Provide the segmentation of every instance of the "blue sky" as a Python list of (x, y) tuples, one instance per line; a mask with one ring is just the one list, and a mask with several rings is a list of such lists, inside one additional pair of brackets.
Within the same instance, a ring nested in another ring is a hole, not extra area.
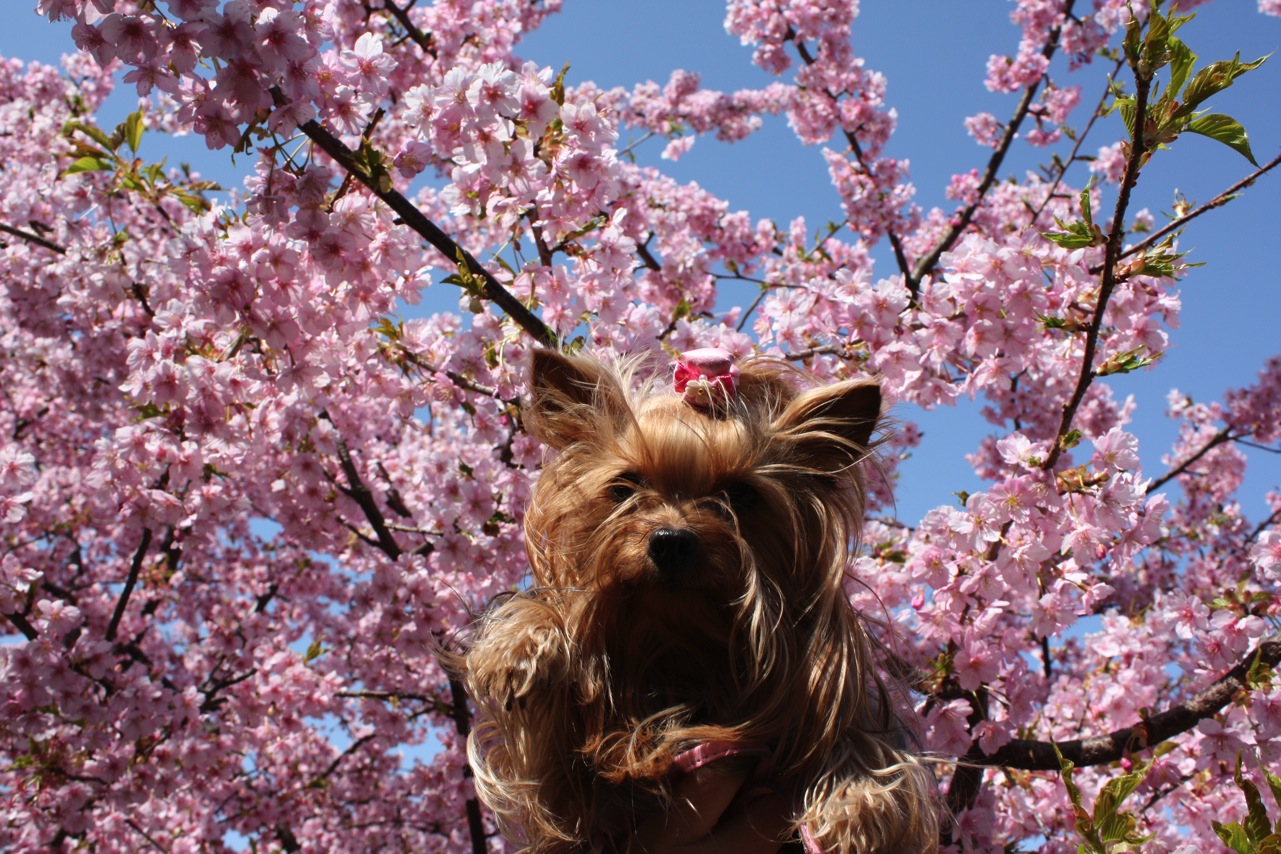
[[(1203, 217), (1187, 231), (1180, 246), (1207, 266), (1194, 270), (1184, 285), (1182, 326), (1164, 360), (1153, 370), (1109, 379), (1119, 396), (1134, 394), (1138, 403), (1135, 425), (1148, 474), (1156, 475), (1176, 430), (1164, 414), (1166, 393), (1174, 386), (1200, 400), (1215, 399), (1227, 388), (1252, 382), (1264, 359), (1281, 351), (1281, 284), (1275, 252), (1281, 175), (1269, 175), (1225, 210)], [(987, 152), (968, 139), (961, 121), (983, 109), (1002, 119), (1014, 108), (1015, 96), (990, 94), (981, 83), (989, 54), (1014, 52), (1020, 32), (1007, 18), (1013, 4), (999, 0), (864, 0), (853, 36), (855, 52), (888, 78), (887, 101), (897, 109), (899, 128), (886, 153), (909, 159), (919, 204), (950, 206), (943, 193), (951, 174), (983, 167)], [(520, 55), (557, 69), (570, 62), (569, 82), (592, 80), (604, 87), (666, 80), (677, 67), (701, 73), (705, 87), (731, 90), (765, 85), (772, 78), (750, 64), (750, 50), (723, 31), (724, 5), (710, 0), (646, 0), (642, 2), (567, 0), (565, 13), (553, 17), (519, 47)], [(814, 226), (840, 215), (819, 148), (800, 146), (781, 119), (768, 119), (759, 134), (732, 146), (701, 138), (678, 164), (658, 160), (663, 142), (653, 141), (639, 151), (641, 161), (659, 164), (678, 179), (693, 180), (755, 216), (785, 222), (803, 213)], [(992, 429), (979, 417), (977, 404), (931, 412), (903, 411), (896, 415), (916, 419), (927, 433), (921, 447), (902, 470), (897, 509), (911, 522), (933, 506), (952, 501), (951, 492), (979, 486), (963, 457)], [(1156, 156), (1140, 182), (1134, 208), (1168, 209), (1175, 187), (1195, 201), (1206, 201), (1251, 170), (1245, 159), (1217, 143), (1190, 135)], [(1246, 60), (1274, 52), (1281, 44), (1281, 20), (1258, 15), (1252, 0), (1218, 0), (1179, 33), (1204, 62), (1229, 58), (1238, 50)], [(1245, 125), (1260, 163), (1281, 149), (1281, 58), (1275, 58), (1211, 102), (1215, 111), (1231, 114)], [(51, 62), (71, 46), (68, 26), (11, 10), (0, 33), (0, 55)], [(149, 137), (144, 144), (145, 157), (190, 163), (225, 186), (236, 187), (250, 161), (207, 152), (201, 140)], [(1252, 469), (1241, 497), (1253, 519), (1261, 518), (1263, 491), (1281, 485), (1281, 457), (1250, 450)], [(1003, 169), (1004, 176), (1020, 176), (1046, 158), (1016, 147)], [(110, 101), (103, 124), (115, 123), (135, 105), (132, 95), (123, 88)], [(1077, 124), (1099, 94), (1099, 74), (1087, 72)], [(1118, 137), (1121, 122), (1114, 115), (1085, 149), (1090, 152)], [(887, 253), (880, 251), (878, 273), (893, 272)]]

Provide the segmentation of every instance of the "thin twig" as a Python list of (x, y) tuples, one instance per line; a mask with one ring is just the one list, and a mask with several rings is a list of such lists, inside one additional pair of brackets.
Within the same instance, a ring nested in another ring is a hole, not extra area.
[(1034, 227), (1065, 177), (1070, 166), (1077, 160), (1077, 156), (1081, 148), (1098, 118), (1104, 115), (1106, 102), (1111, 93), (1111, 81), (1119, 71), (1123, 64), (1124, 59), (1117, 59), (1115, 68), (1108, 78), (1109, 83), (1085, 126), (1080, 133), (1076, 135), (1073, 146), (1067, 158), (1062, 161), (1057, 175), (1046, 193), (1041, 205), (1034, 211), (1030, 224)]
[(1194, 454), (1185, 461), (1174, 467), (1161, 476), (1152, 481), (1145, 490), (1145, 494), (1150, 494), (1175, 477), (1183, 473), (1191, 466), (1211, 450), (1221, 444), (1232, 439), (1229, 430), (1225, 427), (1212, 436), (1210, 440)]
[[(900, 272), (907, 278), (910, 274), (910, 266), (901, 239), (887, 223), (885, 230), (886, 236), (890, 243)], [(866, 175), (873, 176), (875, 174), (867, 162), (861, 145), (858, 141), (856, 131), (848, 129), (841, 130), (858, 164)], [(793, 31), (789, 36), (795, 44), (798, 54), (807, 66), (812, 66), (816, 60), (803, 41), (801, 41)], [(834, 102), (839, 100), (839, 94), (824, 88), (824, 93)]]
[(0, 232), (7, 233), (31, 243), (54, 252), (61, 255), (66, 255), (66, 249), (39, 236), (0, 222)]
[[(1222, 206), (1233, 200), (1243, 190), (1248, 188), (1260, 177), (1281, 164), (1281, 153), (1277, 156), (1212, 199), (1184, 215), (1179, 217), (1126, 249), (1119, 255), (1118, 260), (1145, 250), (1167, 235), (1181, 228), (1190, 221), (1209, 211)], [(1098, 273), (1100, 269), (1092, 269), (1091, 272)]]
[[(944, 253), (950, 250), (968, 227), (988, 192), (994, 184), (1003, 161), (1029, 112), (1041, 82), (1038, 80), (1026, 88), (1002, 137), (988, 162), (983, 176), (975, 192), (973, 201), (952, 218), (952, 224), (948, 231), (932, 250), (920, 259), (905, 282), (913, 303), (917, 302), (920, 284), (924, 277), (933, 271)], [(1061, 23), (1052, 29), (1041, 54), (1048, 61), (1058, 50), (1062, 28)], [(1069, 0), (1062, 12), (1062, 20), (1066, 21), (1071, 16), (1074, 0)]]

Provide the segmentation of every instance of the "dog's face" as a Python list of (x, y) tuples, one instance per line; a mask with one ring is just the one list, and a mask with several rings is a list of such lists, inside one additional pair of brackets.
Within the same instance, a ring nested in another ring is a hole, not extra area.
[[(751, 555), (742, 536), (758, 496), (752, 473), (756, 457), (743, 424), (730, 419), (710, 420), (672, 398), (639, 401), (630, 422), (621, 424), (609, 441), (590, 451), (591, 460), (572, 461), (572, 453), (549, 473), (558, 498), (573, 502), (573, 513), (555, 526), (575, 556), (568, 562), (555, 561), (575, 577), (556, 580), (588, 587), (655, 587), (672, 592), (712, 591), (732, 597)], [(563, 483), (565, 473), (573, 477), (573, 484)], [(542, 490), (545, 499), (553, 499), (549, 490)]]
[(823, 594), (842, 595), (843, 551), (856, 532), (861, 482), (856, 474), (880, 412), (879, 388), (864, 381), (798, 392), (794, 378), (776, 368), (745, 366), (735, 397), (720, 408), (698, 409), (661, 386), (633, 392), (628, 379), (593, 361), (540, 351), (533, 357), (532, 398), (525, 417), (532, 433), (561, 452), (543, 473), (526, 524), (537, 585), (630, 593), (636, 601), (656, 600), (679, 612), (712, 604), (758, 608), (762, 599), (773, 599), (776, 613), (786, 599), (802, 607)]

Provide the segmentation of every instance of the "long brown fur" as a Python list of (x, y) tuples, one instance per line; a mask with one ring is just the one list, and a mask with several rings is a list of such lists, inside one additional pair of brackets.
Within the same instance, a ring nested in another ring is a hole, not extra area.
[[(523, 414), (528, 431), (560, 452), (540, 476), (525, 522), (534, 585), (488, 612), (464, 661), (467, 685), (484, 713), (468, 745), (478, 791), (506, 834), (536, 853), (626, 849), (631, 828), (668, 805), (674, 757), (700, 743), (730, 741), (769, 749), (770, 777), (796, 798), (794, 834), (804, 829), (824, 851), (909, 854), (937, 844), (934, 777), (900, 745), (886, 693), (869, 660), (869, 640), (846, 594), (848, 550), (857, 542), (863, 510), (862, 466), (882, 409), (879, 386), (867, 380), (809, 389), (799, 371), (762, 359), (743, 365), (738, 394), (727, 408), (704, 413), (652, 384), (634, 391), (632, 369), (541, 350), (534, 355), (530, 399)], [(658, 531), (680, 532), (676, 558), (650, 545)]]

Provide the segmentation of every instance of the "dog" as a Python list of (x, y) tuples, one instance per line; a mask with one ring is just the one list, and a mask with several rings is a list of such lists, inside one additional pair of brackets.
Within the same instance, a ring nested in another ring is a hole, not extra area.
[(871, 379), (816, 386), (785, 362), (757, 358), (738, 366), (726, 350), (706, 349), (687, 354), (676, 366), (671, 389), (654, 380), (639, 382), (637, 361), (616, 364), (544, 350), (533, 351), (529, 398), (520, 413), (526, 431), (557, 452), (539, 476), (524, 522), (533, 582), (486, 613), (462, 659), (463, 678), (482, 715), (467, 744), (478, 793), (508, 837), (532, 852), (636, 851), (637, 827), (673, 808), (673, 793), (682, 778), (705, 761), (747, 768), (754, 786), (782, 794), (791, 808), (778, 843), (809, 851), (909, 854), (938, 846), (934, 774), (904, 747), (884, 682), (875, 671), (870, 636), (849, 601), (847, 563), (862, 526), (864, 467), (881, 417), (881, 388)]

